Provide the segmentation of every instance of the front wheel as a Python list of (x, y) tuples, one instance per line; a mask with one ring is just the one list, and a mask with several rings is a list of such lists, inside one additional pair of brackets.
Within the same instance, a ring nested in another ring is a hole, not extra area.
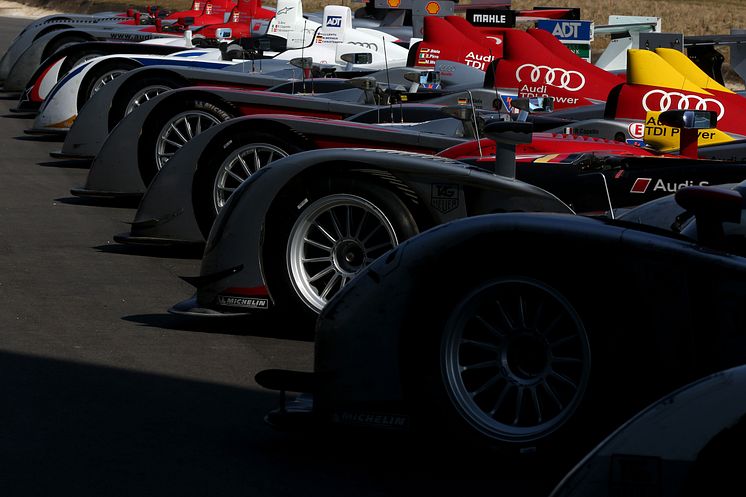
[(571, 305), (558, 291), (543, 282), (523, 277), (495, 279), (472, 291), (457, 303), (443, 327), (440, 346), (439, 368), (445, 394), (458, 417), (468, 426), (489, 440), (500, 442), (533, 442), (543, 439), (566, 423), (572, 416), (585, 395), (591, 369), (589, 341), (583, 322)]
[(259, 169), (275, 161), (301, 151), (301, 148), (278, 136), (259, 132), (235, 132), (221, 139), (221, 144), (207, 150), (195, 173), (192, 192), (196, 217), (202, 233), (207, 236), (216, 217), (234, 191), (247, 179)]
[(204, 131), (233, 117), (230, 113), (221, 107), (212, 103), (200, 100), (190, 100), (182, 103), (178, 108), (171, 107), (157, 112), (146, 122), (138, 149), (138, 163), (143, 181), (147, 186), (168, 160), (193, 138)]
[[(285, 211), (287, 216), (273, 216), (278, 224), (285, 217), (284, 227), (267, 226), (268, 243), (265, 247), (264, 260), (269, 270), (267, 279), (271, 289), (280, 289), (272, 293), (278, 305), (296, 309), (310, 317), (315, 317), (332, 297), (364, 268), (401, 242), (417, 233), (417, 226), (408, 208), (396, 194), (381, 186), (363, 181), (335, 180), (331, 185), (311, 187), (311, 194), (292, 200), (293, 211)], [(279, 257), (278, 250), (282, 250), (284, 257)]]

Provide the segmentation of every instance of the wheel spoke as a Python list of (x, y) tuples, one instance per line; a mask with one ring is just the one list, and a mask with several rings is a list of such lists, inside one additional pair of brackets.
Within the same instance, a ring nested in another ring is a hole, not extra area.
[(577, 364), (582, 363), (582, 360), (578, 358), (570, 357), (561, 357), (557, 356), (552, 358), (552, 362), (555, 363), (573, 363)]
[(336, 243), (337, 241), (330, 233), (317, 222), (314, 222), (312, 226), (314, 226), (333, 243)]
[(233, 192), (237, 189), (235, 188), (231, 188), (225, 187), (219, 186), (221, 187), (218, 187), (221, 191), (228, 192), (232, 193)]
[(178, 143), (169, 139), (168, 137), (164, 136), (160, 137), (167, 143), (178, 148), (180, 148), (184, 145), (179, 143)]
[(333, 249), (332, 247), (326, 246), (320, 243), (315, 241), (308, 238), (304, 238), (304, 242), (310, 245), (328, 252), (331, 253)]
[(554, 401), (560, 411), (564, 407), (562, 403), (559, 399), (554, 391), (551, 387), (547, 382), (544, 382), (540, 385), (542, 385), (545, 391), (553, 401)]
[(202, 127), (201, 118), (202, 117), (198, 116), (196, 126), (196, 130), (195, 135), (197, 135), (201, 133), (202, 131)]
[(561, 320), (563, 316), (560, 312), (544, 330), (542, 333), (545, 337), (548, 337), (556, 327)]
[(360, 241), (364, 244), (366, 244), (371, 237), (384, 226), (380, 225), (382, 224), (376, 224), (376, 225), (370, 233), (364, 238)]
[(541, 406), (535, 386), (530, 389), (533, 403), (537, 416), (538, 423), (541, 423), (543, 420), (543, 416)]
[(337, 219), (333, 209), (329, 211), (330, 218), (331, 218), (334, 229), (340, 239), (344, 236), (341, 230)]
[(515, 330), (516, 329), (511, 319), (510, 319), (502, 305), (502, 304), (498, 299), (496, 302), (498, 310), (499, 310), (501, 315), (503, 319), (507, 325), (511, 330)]
[(519, 423), (522, 409), (523, 398), (524, 388), (518, 386), (518, 389), (516, 401), (515, 416), (513, 421), (513, 425), (517, 425)]
[(526, 312), (525, 303), (522, 295), (518, 295), (518, 308), (519, 314), (518, 319), (518, 325), (525, 329), (526, 327)]
[(364, 210), (356, 231), (354, 235), (354, 238), (359, 239), (360, 233), (368, 215), (368, 211)]
[(178, 137), (183, 141), (182, 145), (188, 141), (184, 136), (178, 129), (173, 122), (172, 124), (171, 122), (170, 128), (174, 130)]
[[(190, 140), (194, 138), (194, 135), (192, 131), (191, 125), (188, 118), (185, 118), (184, 121), (187, 134), (188, 135)], [(199, 126), (200, 120), (199, 116), (197, 116), (197, 126)]]
[(569, 385), (575, 389), (577, 389), (577, 384), (572, 380), (566, 376), (556, 371), (552, 370), (550, 374), (553, 377), (568, 385)]
[(348, 237), (351, 236), (351, 216), (352, 218), (351, 210), (349, 205), (346, 206), (346, 210), (345, 229), (346, 227), (345, 233)]
[(494, 367), (495, 368), (499, 367), (499, 363), (495, 360), (489, 360), (491, 361), (486, 361), (465, 366), (462, 366), (461, 369), (463, 371), (468, 371), (476, 369), (482, 369)]
[(571, 335), (566, 337), (562, 338), (550, 343), (550, 347), (553, 348), (563, 344), (577, 340), (577, 336), (573, 335)]
[(314, 258), (303, 258), (301, 259), (303, 263), (310, 263), (327, 262), (331, 262), (333, 258), (329, 257), (316, 257)]
[(336, 283), (339, 279), (340, 275), (335, 273), (325, 287), (321, 295), (322, 298), (327, 299), (329, 294), (334, 287)]
[(239, 155), (238, 153), (237, 157), (243, 169), (247, 175), (247, 177), (251, 176), (252, 173), (249, 168), (248, 165), (240, 153)]
[(475, 319), (486, 328), (485, 329), (493, 335), (499, 338), (505, 338), (506, 333), (500, 330), (491, 324), (486, 321), (482, 316), (476, 314)]
[(477, 396), (496, 384), (498, 381), (502, 379), (502, 375), (495, 375), (475, 390), (469, 392), (472, 397), (473, 398)]
[(237, 180), (240, 184), (241, 183), (243, 182), (245, 178), (243, 178), (229, 169), (226, 169), (226, 173), (230, 176)]
[(253, 152), (254, 160), (254, 171), (260, 170), (261, 166), (261, 162), (259, 157), (258, 152), (255, 148)]
[(473, 340), (466, 339), (462, 341), (462, 344), (467, 344), (485, 350), (498, 353), (502, 350), (500, 347), (490, 343)]
[(309, 281), (312, 282), (316, 281), (334, 271), (334, 267), (330, 265), (328, 267), (317, 273), (313, 276), (309, 278)]
[(369, 252), (374, 252), (383, 248), (388, 248), (392, 247), (392, 243), (390, 242), (385, 242), (375, 246), (367, 248), (366, 251)]
[(501, 392), (498, 398), (489, 413), (490, 416), (493, 417), (502, 405), (504, 402), (509, 392), (513, 389), (514, 385), (507, 383)]

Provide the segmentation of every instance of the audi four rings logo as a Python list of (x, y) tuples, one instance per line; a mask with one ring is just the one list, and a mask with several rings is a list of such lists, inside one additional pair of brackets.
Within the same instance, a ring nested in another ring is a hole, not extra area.
[(375, 51), (378, 51), (378, 47), (376, 43), (369, 42), (351, 41), (347, 43), (349, 44), (359, 46)]
[(531, 70), (527, 73), (532, 83), (538, 83), (543, 76), (543, 82), (548, 85), (574, 92), (583, 88), (585, 84), (585, 79), (582, 73), (572, 70), (568, 70), (541, 65), (537, 66), (532, 64), (522, 64), (516, 71), (516, 78), (518, 82), (523, 82), (522, 76), (527, 74), (526, 68)]
[(724, 116), (725, 110), (723, 104), (714, 98), (702, 97), (695, 95), (688, 95), (678, 92), (668, 92), (659, 89), (655, 89), (648, 92), (643, 96), (642, 105), (645, 110), (655, 112), (679, 109), (702, 110), (718, 111), (718, 121)]

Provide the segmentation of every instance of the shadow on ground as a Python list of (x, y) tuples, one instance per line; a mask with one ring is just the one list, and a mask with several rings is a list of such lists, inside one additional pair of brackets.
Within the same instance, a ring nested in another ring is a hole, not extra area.
[(0, 352), (0, 394), (4, 400), (0, 415), (0, 494), (17, 497), (46, 495), (83, 497), (118, 496), (320, 496), (331, 497), (403, 495), (452, 496), (489, 495), (544, 495), (549, 485), (535, 474), (533, 480), (518, 481), (487, 456), (475, 453), (446, 453), (417, 445), (406, 436), (322, 430), (311, 434), (272, 431), (262, 420), (266, 412), (276, 406), (275, 393), (78, 363)]

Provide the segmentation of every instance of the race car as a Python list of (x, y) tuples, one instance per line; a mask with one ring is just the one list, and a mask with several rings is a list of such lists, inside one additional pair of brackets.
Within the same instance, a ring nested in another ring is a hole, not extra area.
[[(167, 16), (166, 27), (172, 28), (172, 32), (164, 32), (161, 27), (165, 21), (154, 12), (150, 22), (137, 13), (127, 12), (132, 14), (132, 18), (94, 16), (87, 19), (78, 19), (65, 15), (63, 19), (72, 19), (73, 22), (60, 20), (61, 16), (55, 16), (32, 23), (22, 31), (7, 50), (0, 62), (0, 78), (6, 91), (20, 91), (34, 72), (44, 60), (63, 47), (80, 42), (101, 40), (120, 41), (142, 41), (157, 38), (183, 38), (183, 33), (187, 28), (187, 19), (190, 26), (198, 22), (225, 22), (224, 10), (230, 11), (233, 2), (229, 0), (214, 0), (206, 4), (199, 2), (192, 4), (192, 9)], [(264, 8), (253, 4), (253, 11), (269, 19), (275, 13)], [(195, 17), (190, 14), (203, 8), (199, 16)], [(260, 0), (250, 0), (256, 4)]]
[[(380, 108), (383, 113), (390, 109), (389, 101), (401, 93), (395, 88), (381, 87), (371, 77), (360, 80), (325, 79), (286, 83), (269, 91), (250, 91), (225, 88), (181, 88), (159, 95), (142, 105), (111, 131), (93, 161), (84, 187), (72, 190), (73, 194), (80, 196), (140, 196), (157, 172), (175, 153), (196, 136), (215, 124), (243, 115), (278, 113), (341, 119)], [(459, 100), (472, 98), (488, 110), (501, 105), (491, 90), (482, 89), (457, 92), (428, 91), (405, 94), (409, 101), (446, 105), (457, 104)]]
[[(208, 240), (199, 277), (187, 279), (197, 287), (196, 296), (172, 307), (170, 312), (195, 316), (243, 315), (273, 309), (310, 318), (323, 307), (324, 303), (362, 268), (400, 242), (429, 227), (468, 215), (505, 210), (572, 212), (567, 206), (552, 195), (536, 187), (446, 159), (392, 150), (327, 149), (304, 152), (275, 161), (260, 169), (239, 186), (219, 213)], [(320, 273), (306, 269), (305, 264), (319, 264)], [(323, 251), (314, 256), (306, 249), (314, 247)]]
[[(289, 61), (296, 58), (309, 57), (321, 64), (335, 66), (348, 71), (371, 71), (404, 66), (408, 50), (396, 44), (381, 33), (377, 35), (352, 29), (350, 7), (328, 6), (324, 8), (324, 24), (319, 26), (303, 18), (299, 0), (289, 0), (272, 21), (269, 28), (274, 40), (269, 40), (267, 50), (259, 51), (257, 55), (275, 60)], [(166, 56), (142, 55), (115, 55), (100, 57), (81, 64), (68, 74), (51, 90), (34, 122), (33, 132), (67, 130), (88, 98), (105, 84), (128, 70), (146, 65), (151, 66), (183, 66), (189, 68), (223, 68), (230, 65), (237, 65), (243, 69), (251, 68), (254, 64), (247, 64), (248, 54), (238, 58), (226, 57), (224, 52), (215, 47), (191, 50)], [(365, 64), (357, 64), (345, 61), (346, 55), (356, 53), (369, 54)], [(291, 40), (283, 38), (292, 32)], [(295, 42), (302, 35), (303, 41)]]
[(613, 432), (579, 462), (562, 480), (551, 493), (549, 497), (610, 497), (620, 493), (637, 494), (658, 489), (668, 495), (694, 496), (699, 495), (726, 495), (740, 492), (743, 487), (741, 469), (746, 462), (740, 449), (746, 438), (746, 366), (737, 366), (693, 382), (665, 396), (637, 414)]
[(294, 421), (414, 430), (423, 434), (438, 433), (439, 443), (465, 443), (492, 447), (509, 455), (535, 454), (529, 461), (569, 465), (621, 423), (660, 396), (705, 375), (745, 363), (746, 353), (745, 317), (741, 303), (746, 296), (743, 215), (745, 183), (731, 190), (714, 187), (689, 187), (676, 193), (679, 203), (697, 219), (679, 233), (626, 222), (562, 214), (500, 213), (457, 220), (415, 236), (372, 263), (325, 306), (317, 321), (314, 372), (265, 371), (256, 375), (257, 382), (271, 389), (313, 393), (297, 405), (287, 404), (267, 418), (273, 425), (290, 427)]
[[(491, 87), (509, 85), (516, 80), (516, 67), (534, 64), (552, 64), (558, 71), (562, 70), (569, 71), (588, 83), (581, 89), (576, 89), (578, 94), (586, 100), (608, 94), (612, 87), (621, 83), (622, 79), (584, 62), (576, 56), (544, 30), (530, 30), (526, 32), (514, 29), (505, 31), (505, 35), (512, 45), (505, 42), (504, 56), (495, 68), (497, 72), (491, 71), (484, 73), (484, 66), (475, 68), (483, 73), (477, 85)], [(452, 16), (448, 16), (442, 19), (434, 17), (426, 17), (424, 40), (431, 47), (441, 47), (444, 52), (449, 47), (457, 45), (466, 47), (479, 46), (494, 53), (496, 58), (503, 53), (502, 35), (489, 38), (466, 22), (470, 30), (463, 25), (464, 19)], [(33, 128), (42, 131), (57, 123), (67, 123), (75, 113), (72, 109), (72, 95), (59, 104), (65, 111), (52, 112), (53, 106), (57, 104), (48, 103), (45, 107), (50, 109), (47, 116), (39, 116)], [(470, 56), (473, 52), (464, 50), (453, 52), (451, 60), (468, 64), (474, 66)], [(234, 86), (235, 82), (226, 85), (219, 72), (203, 77), (201, 83), (206, 79), (220, 86)], [(413, 65), (417, 60), (421, 60), (422, 53), (413, 48), (409, 53), (409, 66)], [(604, 110), (597, 107), (585, 114), (586, 119), (590, 114), (600, 118)], [(447, 75), (456, 69), (447, 69), (453, 65), (443, 64), (441, 73)], [(327, 58), (314, 56), (314, 61), (322, 64), (332, 62)], [(394, 67), (398, 64), (390, 56), (386, 58), (390, 67)], [(395, 49), (387, 45), (387, 54), (395, 53)], [(505, 96), (505, 104), (509, 106), (510, 97)], [(171, 69), (174, 74), (173, 78), (178, 78), (179, 73)], [(483, 47), (487, 43), (492, 44), (495, 48)], [(445, 60), (446, 56), (441, 56), (439, 60)], [(147, 73), (141, 73), (144, 79)], [(604, 88), (603, 93), (597, 88)], [(374, 69), (374, 64), (368, 66)], [(518, 79), (523, 78), (519, 73)], [(501, 41), (498, 46), (496, 40)]]

